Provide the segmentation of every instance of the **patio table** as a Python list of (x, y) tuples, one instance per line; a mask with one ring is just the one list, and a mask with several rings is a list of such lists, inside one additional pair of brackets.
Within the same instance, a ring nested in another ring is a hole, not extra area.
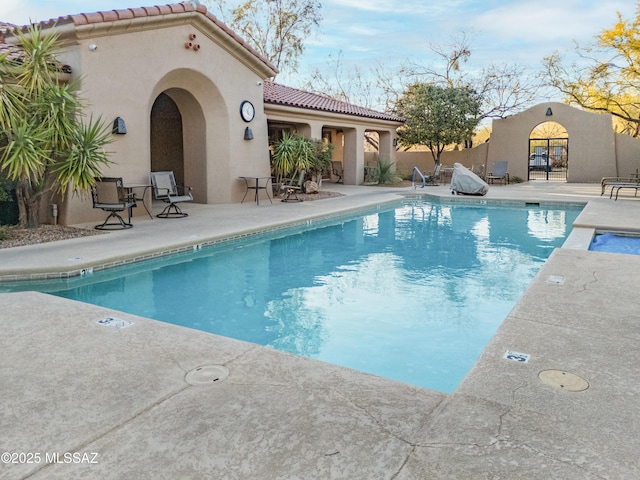
[[(152, 185), (146, 184), (130, 183), (132, 184), (123, 184), (123, 188), (126, 190), (128, 194), (132, 196), (133, 200), (137, 203), (138, 200), (140, 200), (147, 213), (152, 220), (153, 218), (152, 214), (145, 201), (147, 190), (152, 187)], [(143, 189), (142, 195), (140, 198), (136, 195), (134, 191), (136, 189)]]
[[(242, 204), (246, 197), (249, 190), (255, 190), (254, 200), (258, 206), (259, 204), (259, 191), (264, 189), (271, 203), (272, 203), (272, 199), (268, 192), (268, 186), (272, 179), (272, 176), (240, 176), (239, 178), (244, 179), (246, 186), (246, 191), (241, 202)], [(261, 186), (260, 183), (263, 179), (265, 184)]]

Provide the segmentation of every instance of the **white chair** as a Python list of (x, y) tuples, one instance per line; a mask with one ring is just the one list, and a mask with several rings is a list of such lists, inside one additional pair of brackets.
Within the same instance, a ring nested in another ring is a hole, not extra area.
[(162, 218), (177, 218), (189, 216), (183, 212), (177, 204), (183, 202), (192, 201), (193, 197), (191, 193), (191, 187), (186, 187), (177, 185), (175, 179), (173, 171), (163, 171), (161, 172), (151, 172), (151, 180), (155, 199), (164, 201), (169, 204), (165, 208), (157, 217)]

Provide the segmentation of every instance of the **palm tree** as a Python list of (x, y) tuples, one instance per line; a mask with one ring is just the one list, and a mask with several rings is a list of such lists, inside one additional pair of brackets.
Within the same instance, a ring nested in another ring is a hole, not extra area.
[(43, 34), (37, 25), (31, 25), (26, 32), (17, 33), (23, 52), (20, 59), (10, 59), (7, 54), (0, 57), (0, 174), (15, 183), (20, 227), (35, 227), (39, 225), (39, 213), (42, 200), (56, 193), (64, 195), (68, 187), (78, 192), (87, 192), (93, 184), (95, 176), (99, 176), (101, 167), (110, 163), (105, 147), (111, 141), (110, 132), (102, 120), (91, 117), (85, 122), (82, 117), (83, 104), (75, 93), (78, 87), (78, 82), (67, 83), (59, 80), (62, 69), (54, 54), (59, 50), (58, 37), (52, 33)]

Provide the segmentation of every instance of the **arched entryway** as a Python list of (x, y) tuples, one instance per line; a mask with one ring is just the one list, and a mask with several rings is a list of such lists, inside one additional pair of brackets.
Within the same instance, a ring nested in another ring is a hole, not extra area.
[(172, 88), (164, 91), (156, 97), (150, 112), (150, 161), (151, 171), (173, 171), (178, 184), (189, 186), (193, 188), (194, 200), (201, 203), (207, 203), (206, 161), (205, 148), (206, 143), (205, 132), (205, 122), (202, 108), (193, 95), (184, 89)]
[(528, 155), (528, 180), (567, 181), (568, 164), (569, 140), (567, 131), (561, 124), (551, 121), (546, 121), (536, 126), (530, 133)]
[(164, 91), (156, 99), (151, 110), (151, 128), (150, 141), (151, 171), (173, 171), (178, 184), (184, 184), (184, 158), (183, 139), (182, 116), (177, 105)]

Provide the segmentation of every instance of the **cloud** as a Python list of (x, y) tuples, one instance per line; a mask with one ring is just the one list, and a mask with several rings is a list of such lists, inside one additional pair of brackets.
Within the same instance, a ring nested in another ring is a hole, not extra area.
[(527, 1), (506, 5), (482, 13), (475, 18), (473, 22), (478, 29), (497, 39), (523, 42), (528, 43), (548, 43), (561, 40), (571, 43), (572, 39), (583, 40), (590, 39), (603, 29), (612, 26), (616, 19), (616, 10), (633, 13), (634, 6), (630, 6), (627, 2), (617, 1), (609, 1), (605, 2), (577, 0), (564, 1), (550, 0)]
[(434, 2), (427, 2), (423, 0), (408, 0), (406, 1), (396, 0), (328, 0), (322, 3), (325, 16), (333, 15), (336, 9), (352, 11), (357, 15), (357, 12), (366, 12), (387, 13), (395, 15), (420, 15), (437, 13), (448, 10), (461, 3), (459, 0), (443, 0), (438, 3)]

